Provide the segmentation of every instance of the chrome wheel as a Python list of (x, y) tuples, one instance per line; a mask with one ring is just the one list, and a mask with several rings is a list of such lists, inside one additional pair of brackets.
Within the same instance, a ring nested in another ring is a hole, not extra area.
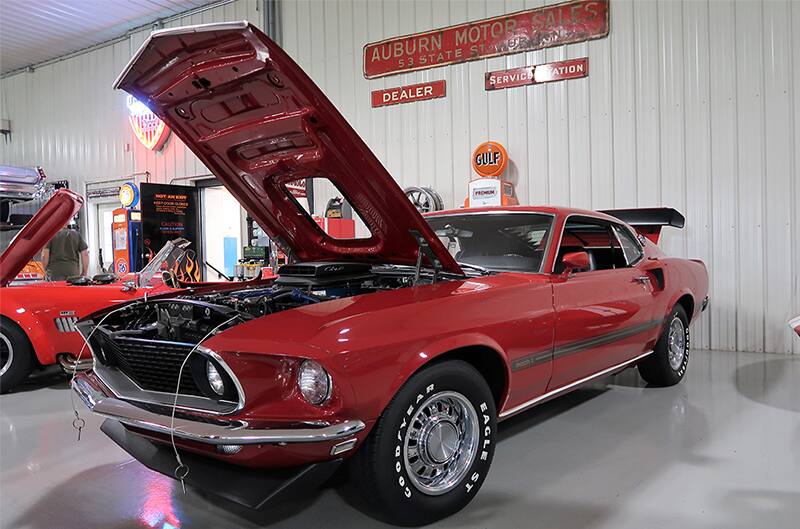
[(680, 368), (684, 360), (686, 352), (686, 337), (684, 324), (680, 318), (675, 317), (670, 324), (668, 339), (668, 360), (671, 368), (676, 371)]
[(435, 393), (425, 401), (411, 419), (404, 440), (404, 462), (410, 480), (417, 489), (428, 495), (439, 495), (447, 493), (458, 485), (465, 476), (475, 459), (478, 450), (479, 424), (477, 413), (470, 401), (462, 394), (452, 391)]
[(11, 341), (4, 335), (0, 333), (0, 376), (6, 373), (10, 367), (13, 361), (13, 347)]
[(426, 213), (441, 210), (443, 209), (443, 202), (439, 194), (431, 188), (411, 186), (406, 188), (404, 191), (405, 194), (420, 213)]

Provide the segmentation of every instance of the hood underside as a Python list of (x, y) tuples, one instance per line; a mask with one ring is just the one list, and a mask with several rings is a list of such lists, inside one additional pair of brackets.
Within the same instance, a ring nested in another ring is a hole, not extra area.
[(69, 221), (82, 207), (84, 200), (80, 195), (66, 189), (60, 189), (54, 194), (18, 233), (0, 257), (0, 286), (4, 287), (10, 283), (24, 267)]
[[(446, 271), (461, 273), (458, 265), (377, 158), (317, 86), (284, 51), (259, 30), (244, 21), (169, 29), (153, 32), (114, 84), (131, 94), (155, 112), (207, 166), (274, 240), (301, 261), (339, 260), (415, 264), (420, 244), (411, 232), (417, 232)], [(324, 233), (291, 196), (286, 184), (314, 177), (328, 179), (351, 204), (371, 232), (368, 239), (335, 239)]]

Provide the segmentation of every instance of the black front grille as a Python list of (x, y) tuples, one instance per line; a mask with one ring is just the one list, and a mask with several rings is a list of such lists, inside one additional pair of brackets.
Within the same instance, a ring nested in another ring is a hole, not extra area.
[[(161, 341), (108, 336), (97, 334), (103, 364), (118, 369), (143, 389), (168, 393), (174, 393), (181, 366), (187, 356), (191, 351), (194, 345)], [(186, 363), (181, 378), (180, 393), (185, 395), (204, 396), (192, 377), (190, 362)]]

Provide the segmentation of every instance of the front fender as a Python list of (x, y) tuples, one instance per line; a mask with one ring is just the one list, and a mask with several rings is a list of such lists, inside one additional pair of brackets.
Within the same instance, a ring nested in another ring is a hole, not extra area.
[[(461, 333), (436, 339), (423, 347), (418, 351), (411, 352), (407, 357), (399, 370), (390, 387), (390, 394), (395, 395), (406, 381), (421, 369), (438, 358), (452, 351), (470, 347), (480, 347), (491, 350), (502, 359), (505, 371), (506, 381), (510, 380), (510, 374), (508, 356), (501, 346), (493, 339), (483, 333)], [(500, 403), (504, 402), (508, 391), (506, 386)]]
[(22, 306), (17, 306), (16, 300), (6, 299), (3, 304), (4, 306), (1, 314), (3, 318), (12, 322), (18, 326), (26, 335), (31, 345), (37, 360), (42, 366), (56, 363), (55, 357), (57, 352), (53, 346), (54, 342), (49, 334), (45, 329), (48, 324), (52, 325), (52, 323), (42, 319), (38, 313), (26, 309)]

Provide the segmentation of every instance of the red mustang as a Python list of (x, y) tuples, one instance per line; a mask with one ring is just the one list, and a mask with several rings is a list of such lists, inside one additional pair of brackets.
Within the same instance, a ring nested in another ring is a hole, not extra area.
[[(681, 226), (684, 219), (672, 210), (629, 210), (608, 214), (567, 208), (537, 207), (455, 210), (421, 217), (374, 155), (314, 83), (274, 42), (245, 22), (159, 30), (147, 40), (115, 84), (149, 105), (217, 176), (267, 232), (285, 248), (294, 262), (281, 268), (277, 278), (234, 289), (200, 288), (153, 298), (93, 315), (78, 326), (91, 342), (96, 367), (76, 378), (74, 389), (90, 409), (106, 418), (102, 431), (148, 467), (257, 509), (291, 488), (318, 485), (347, 458), (365, 497), (388, 522), (425, 524), (460, 510), (474, 497), (487, 476), (497, 441), (497, 422), (599, 377), (636, 365), (644, 380), (657, 385), (673, 385), (683, 378), (689, 361), (689, 327), (707, 303), (708, 277), (703, 262), (666, 257), (651, 241), (662, 224)], [(288, 190), (296, 180), (323, 177), (335, 186), (363, 221), (369, 234), (358, 239), (335, 239), (321, 231)], [(619, 218), (640, 226), (642, 235)]]
[[(19, 232), (0, 258), (0, 388), (3, 392), (11, 390), (23, 382), (33, 369), (59, 363), (64, 370), (71, 372), (85, 342), (77, 331), (76, 324), (78, 319), (102, 308), (142, 297), (171, 290), (158, 273), (182, 257), (188, 242), (183, 240), (171, 241), (156, 255), (142, 272), (119, 278), (109, 275), (97, 276), (93, 279), (81, 278), (65, 281), (12, 284), (18, 273), (77, 212), (84, 202), (82, 197), (64, 189), (58, 191)], [(93, 363), (88, 351), (84, 351), (79, 368), (88, 368)]]

